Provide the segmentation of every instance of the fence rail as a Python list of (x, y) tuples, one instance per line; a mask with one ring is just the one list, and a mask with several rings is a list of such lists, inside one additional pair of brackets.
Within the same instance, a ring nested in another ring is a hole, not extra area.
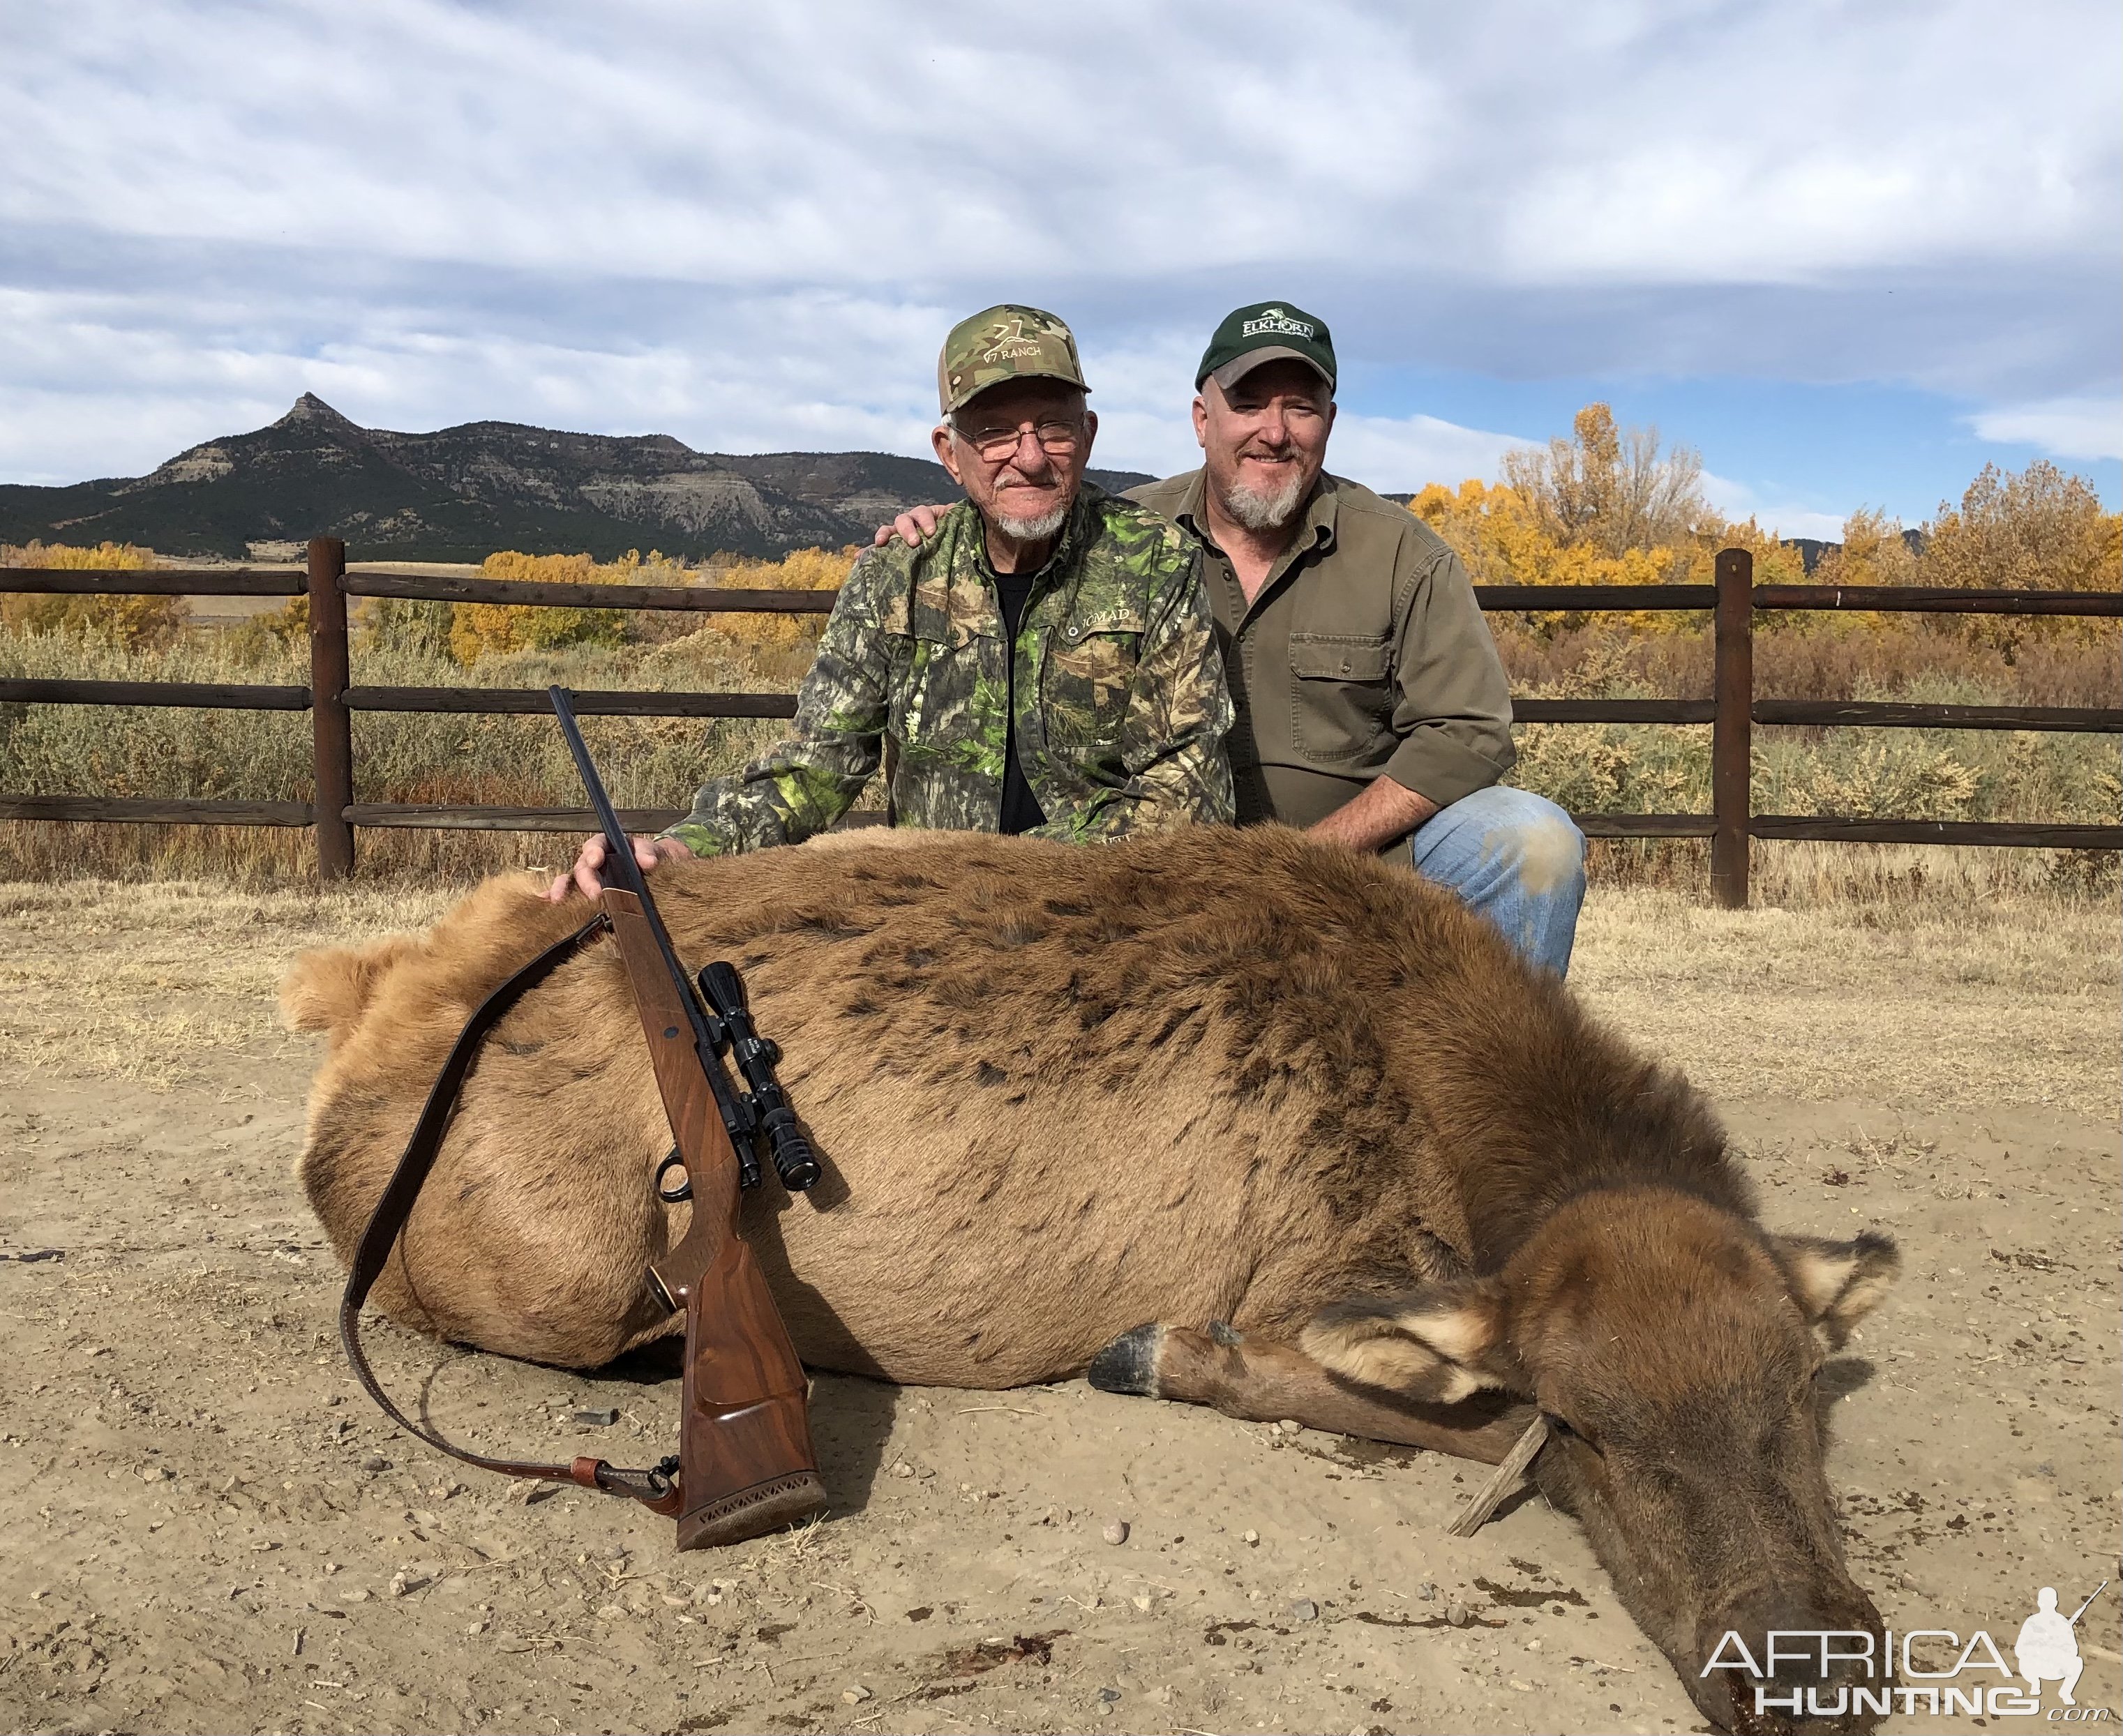
[(401, 600), (603, 609), (799, 614), (828, 613), (837, 591), (754, 589), (498, 580), (440, 576), (403, 577), (349, 570), (344, 574), (341, 587), (345, 595)]
[[(676, 693), (636, 690), (586, 690), (575, 693), (574, 708), (579, 715), (706, 718), (786, 718), (795, 716), (794, 695), (734, 693)], [(489, 714), (551, 714), (551, 702), (544, 689), (386, 687), (349, 687), (345, 702), (351, 710)]]
[(273, 569), (0, 569), (0, 592), (32, 594), (205, 596), (301, 596), (307, 590), (307, 577), (303, 570)]
[[(0, 702), (302, 710), (312, 714), (316, 798), (311, 802), (0, 795), (0, 819), (314, 827), (322, 879), (352, 873), (356, 827), (574, 832), (594, 823), (588, 809), (361, 802), (354, 801), (351, 717), (355, 711), (490, 715), (544, 714), (543, 690), (512, 688), (356, 686), (351, 683), (348, 597), (713, 613), (827, 614), (838, 592), (511, 581), (349, 569), (341, 542), (325, 537), (310, 543), (307, 568), (124, 570), (0, 569), (0, 592), (77, 595), (309, 597), (311, 669), (307, 686), (55, 680), (0, 680)], [(1751, 731), (1754, 727), (1929, 728), (2123, 733), (2123, 709), (1767, 700), (1753, 696), (1752, 631), (1756, 611), (1786, 609), (2123, 618), (2123, 593), (1753, 585), (1751, 555), (1731, 549), (1718, 554), (1714, 584), (1556, 587), (1475, 586), (1477, 602), (1488, 612), (1709, 611), (1713, 628), (1713, 697), (1708, 700), (1518, 700), (1513, 711), (1520, 723), (1709, 725), (1713, 732), (1710, 814), (1582, 814), (1572, 817), (1591, 838), (1709, 838), (1713, 897), (1729, 907), (1746, 905), (1753, 839), (2123, 849), (2123, 826), (1755, 814), (1751, 810)], [(604, 690), (575, 695), (581, 715), (785, 719), (795, 714), (792, 695)], [(682, 816), (682, 809), (620, 810), (629, 829), (658, 830)]]

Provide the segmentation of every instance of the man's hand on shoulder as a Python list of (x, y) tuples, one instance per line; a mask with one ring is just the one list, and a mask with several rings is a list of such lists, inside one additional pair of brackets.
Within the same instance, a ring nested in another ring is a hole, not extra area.
[(898, 515), (891, 524), (879, 526), (874, 537), (874, 546), (884, 547), (895, 534), (910, 547), (918, 547), (935, 533), (941, 517), (952, 509), (949, 503), (920, 504)]
[[(556, 877), (544, 896), (550, 901), (561, 903), (578, 892), (586, 899), (595, 900), (604, 888), (601, 877), (607, 846), (602, 835), (586, 839), (571, 869)], [(645, 874), (663, 861), (678, 859), (693, 854), (677, 838), (636, 837), (632, 840), (636, 861)]]

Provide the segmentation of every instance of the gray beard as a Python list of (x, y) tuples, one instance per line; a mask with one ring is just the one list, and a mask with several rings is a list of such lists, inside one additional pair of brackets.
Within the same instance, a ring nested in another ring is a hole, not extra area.
[(1287, 523), (1296, 511), (1310, 480), (1301, 472), (1270, 494), (1262, 494), (1246, 489), (1235, 482), (1221, 494), (1221, 503), (1233, 520), (1249, 531), (1277, 530)]
[(1044, 541), (1057, 534), (1067, 519), (1071, 506), (1066, 503), (1035, 518), (1019, 518), (998, 512), (994, 521), (996, 529), (1013, 541), (1028, 543)]

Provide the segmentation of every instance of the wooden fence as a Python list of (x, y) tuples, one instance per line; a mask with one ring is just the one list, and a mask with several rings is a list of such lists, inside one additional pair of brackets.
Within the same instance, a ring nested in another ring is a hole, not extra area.
[[(545, 713), (542, 690), (482, 687), (388, 687), (352, 686), (347, 619), (349, 597), (551, 606), (820, 615), (829, 611), (836, 593), (411, 577), (347, 568), (343, 542), (324, 537), (310, 542), (306, 572), (233, 569), (93, 571), (0, 568), (0, 591), (68, 594), (308, 597), (312, 679), (307, 686), (49, 680), (0, 680), (0, 702), (309, 710), (312, 718), (316, 791), (313, 802), (0, 795), (0, 818), (316, 827), (321, 877), (338, 880), (354, 872), (355, 828), (365, 826), (577, 832), (593, 823), (588, 810), (355, 802), (350, 715), (360, 710), (488, 714)], [(1855, 726), (2123, 732), (2123, 709), (1757, 700), (1753, 694), (1752, 629), (1758, 610), (1830, 610), (2123, 617), (2123, 594), (1755, 585), (1747, 551), (1721, 551), (1713, 585), (1474, 587), (1482, 608), (1493, 612), (1713, 610), (1714, 695), (1711, 700), (1516, 700), (1519, 722), (1710, 724), (1713, 736), (1710, 814), (1577, 814), (1577, 823), (1591, 838), (1709, 838), (1713, 898), (1728, 908), (1747, 904), (1750, 844), (1754, 838), (2113, 849), (2123, 847), (2123, 826), (1759, 815), (1750, 810), (1750, 747), (1754, 726)], [(576, 695), (581, 715), (792, 718), (795, 699), (787, 695), (604, 691)], [(680, 817), (680, 809), (622, 810), (628, 826), (657, 830)]]

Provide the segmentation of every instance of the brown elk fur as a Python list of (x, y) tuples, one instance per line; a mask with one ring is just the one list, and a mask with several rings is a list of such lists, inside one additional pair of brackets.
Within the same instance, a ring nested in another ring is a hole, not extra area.
[[(748, 1214), (807, 1361), (909, 1381), (1002, 1387), (1077, 1371), (1114, 1335), (1147, 1318), (1229, 1319), (1240, 1327), (1290, 1333), (1327, 1298), (1386, 1294), (1465, 1269), (1514, 1228), (1497, 1184), (1590, 1111), (1611, 1140), (1657, 1130), (1724, 1191), (1716, 1130), (1691, 1093), (1597, 1028), (1558, 983), (1525, 970), (1488, 928), (1403, 870), (1267, 830), (1195, 832), (1102, 851), (969, 836), (779, 853), (659, 869), (654, 885), (677, 945), (695, 963), (729, 956), (747, 976), (757, 1022), (787, 1052), (783, 1077), (838, 1186), (794, 1202), (770, 1186)], [(490, 1043), (379, 1302), (398, 1318), (452, 1339), (560, 1364), (591, 1365), (669, 1327), (640, 1310), (640, 1275), (687, 1210), (652, 1206), (647, 1179), (669, 1144), (627, 991), (612, 949), (598, 946), (528, 999)], [(330, 1032), (332, 1050), (316, 1080), (302, 1177), (342, 1257), (348, 1254), (458, 1026), (498, 979), (587, 913), (541, 902), (527, 876), (482, 885), (424, 937), (306, 955), (283, 991), (291, 1022)]]
[[(1085, 1370), (1099, 1384), (1500, 1458), (1535, 1402), (1559, 1431), (1535, 1467), (1544, 1490), (1577, 1511), (1622, 1595), (1714, 1720), (1750, 1722), (1726, 1675), (1696, 1669), (1722, 1625), (1878, 1628), (1878, 1616), (1842, 1569), (1811, 1376), (1892, 1280), (1896, 1256), (1883, 1238), (1837, 1244), (1767, 1234), (1700, 1097), (1589, 1018), (1559, 980), (1525, 966), (1486, 924), (1405, 870), (1277, 829), (1199, 829), (1095, 849), (972, 835), (865, 836), (657, 870), (653, 884), (677, 948), (691, 966), (733, 959), (827, 1172), (811, 1194), (791, 1199), (771, 1181), (748, 1198), (743, 1224), (807, 1364), (908, 1382), (997, 1388)], [(579, 1366), (681, 1328), (649, 1301), (643, 1275), (685, 1224), (650, 1189), (670, 1139), (615, 949), (598, 943), (528, 996), (490, 1038), (376, 1300), (399, 1321), (466, 1344)], [(445, 1055), (469, 1012), (508, 971), (584, 919), (522, 875), (483, 884), (426, 934), (306, 955), (283, 991), (288, 1018), (331, 1039), (314, 1089), (301, 1179), (343, 1259), (350, 1253)]]
[[(1208, 1318), (1291, 1335), (1326, 1299), (1383, 1296), (1497, 1265), (1561, 1200), (1605, 1180), (1659, 1183), (1746, 1217), (1750, 1205), (1699, 1096), (1615, 1038), (1455, 901), (1399, 868), (1264, 828), (1196, 831), (1090, 852), (1015, 839), (900, 834), (659, 869), (654, 884), (676, 944), (695, 963), (728, 956), (745, 972), (758, 1023), (788, 1054), (782, 1075), (828, 1167), (829, 1182), (806, 1199), (763, 1190), (747, 1220), (779, 1277), (807, 1360), (905, 1380), (1000, 1387), (1073, 1371), (1121, 1329), (1148, 1318)], [(670, 1143), (616, 955), (599, 945), (527, 999), (490, 1041), (379, 1303), (406, 1322), (463, 1341), (565, 1364), (592, 1365), (669, 1325), (637, 1315), (640, 1271), (682, 1227), (685, 1209), (648, 1204), (647, 1178)], [(349, 1253), (440, 1063), (467, 1013), (504, 975), (588, 914), (542, 901), (530, 876), (501, 876), (476, 889), (427, 934), (304, 954), (282, 991), (289, 1023), (329, 1033), (331, 1051), (316, 1079), (301, 1178), (342, 1256)]]

